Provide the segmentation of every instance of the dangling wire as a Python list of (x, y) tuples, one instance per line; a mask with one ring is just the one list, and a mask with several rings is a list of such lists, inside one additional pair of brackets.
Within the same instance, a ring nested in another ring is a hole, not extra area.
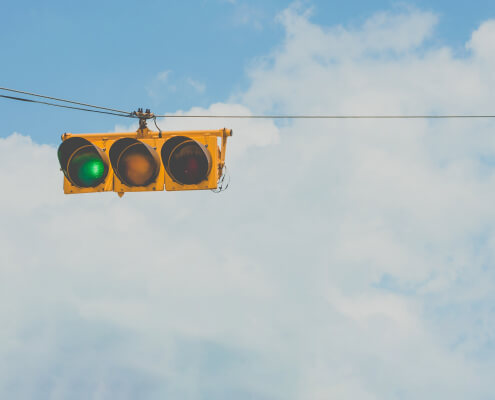
[(159, 138), (162, 138), (162, 132), (157, 124), (156, 120), (156, 116), (154, 116), (153, 119), (155, 125), (159, 132)]
[(222, 174), (218, 182), (217, 189), (212, 189), (212, 192), (216, 193), (220, 193), (224, 191), (229, 187), (230, 181), (230, 175), (228, 172), (226, 165), (224, 165), (222, 169)]

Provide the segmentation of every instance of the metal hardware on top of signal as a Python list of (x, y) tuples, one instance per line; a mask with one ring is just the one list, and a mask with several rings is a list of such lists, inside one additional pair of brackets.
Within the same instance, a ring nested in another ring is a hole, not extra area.
[(139, 130), (142, 130), (147, 129), (147, 120), (149, 119), (156, 118), (154, 114), (148, 109), (147, 108), (145, 112), (143, 112), (143, 108), (138, 108), (138, 110), (137, 111), (133, 111), (130, 115), (133, 117), (139, 118)]

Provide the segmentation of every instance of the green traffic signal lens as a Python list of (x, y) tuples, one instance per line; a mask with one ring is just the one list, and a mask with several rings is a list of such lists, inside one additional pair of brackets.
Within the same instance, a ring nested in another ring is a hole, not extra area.
[(80, 187), (94, 187), (99, 185), (105, 178), (107, 172), (103, 161), (94, 148), (89, 146), (87, 147), (83, 147), (75, 152), (69, 162), (68, 169), (68, 174), (74, 184)]
[(98, 183), (102, 177), (104, 173), (104, 165), (101, 159), (95, 154), (84, 154), (73, 160), (74, 165), (77, 170), (77, 176), (80, 181), (86, 186), (91, 186)]
[(93, 188), (97, 187), (105, 181), (109, 172), (109, 161), (105, 151), (86, 139), (81, 137), (72, 137), (63, 141), (58, 150), (58, 157), (62, 171), (70, 184), (80, 188)]

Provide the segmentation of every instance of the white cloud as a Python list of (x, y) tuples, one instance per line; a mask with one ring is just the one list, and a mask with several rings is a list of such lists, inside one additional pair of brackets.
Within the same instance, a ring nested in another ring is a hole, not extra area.
[[(159, 121), (161, 129), (234, 128), (227, 153), (233, 182), (225, 193), (130, 193), (120, 200), (115, 194), (63, 196), (54, 147), (38, 145), (18, 134), (0, 140), (0, 221), (0, 361), (0, 398), (250, 398), (285, 399), (488, 398), (493, 393), (494, 341), (495, 169), (495, 139), (492, 121), (310, 121), (220, 120), (180, 120), (171, 118)], [(488, 53), (494, 34), (491, 21), (482, 25), (469, 40), (470, 56), (456, 59), (448, 48), (431, 48), (423, 44), (434, 31), (436, 16), (415, 10), (377, 14), (359, 29), (325, 28), (313, 24), (305, 13), (289, 8), (279, 18), (288, 33), (283, 45), (250, 70), (252, 82), (248, 90), (233, 97), (231, 103), (181, 111), (176, 114), (323, 113), (348, 114), (483, 113), (494, 100), (492, 71), (495, 61)]]
[[(272, 145), (278, 143), (280, 139), (279, 134), (279, 130), (272, 120), (254, 119), (246, 119), (196, 118), (192, 119), (170, 118), (158, 119), (158, 125), (161, 130), (180, 130), (185, 128), (189, 130), (214, 129), (220, 129), (225, 127), (233, 130), (233, 137), (228, 140), (227, 161), (238, 159), (240, 157), (248, 157), (247, 150), (253, 147), (263, 147)], [(233, 104), (217, 103), (212, 105), (207, 109), (196, 107), (186, 112), (180, 110), (172, 115), (213, 115), (217, 116), (228, 115), (252, 115), (252, 112), (246, 107), (239, 104)], [(153, 129), (153, 124), (149, 126)]]
[(167, 82), (172, 72), (171, 70), (167, 70), (160, 72), (157, 76), (157, 80), (161, 82)]
[(173, 72), (172, 70), (165, 70), (156, 74), (153, 80), (146, 86), (146, 91), (149, 97), (156, 100), (162, 97), (164, 91), (171, 92), (175, 92), (177, 89), (177, 87), (170, 79)]
[(204, 84), (189, 77), (189, 78), (186, 79), (187, 84), (193, 88), (199, 93), (204, 93), (204, 92), (206, 88), (205, 84)]
[(495, 20), (489, 20), (481, 25), (478, 30), (473, 33), (471, 40), (467, 43), (466, 47), (473, 51), (473, 55), (477, 60), (479, 62), (484, 59), (491, 64), (493, 64), (494, 53), (495, 47), (491, 39), (495, 36)]
[(253, 28), (258, 31), (263, 30), (263, 24), (267, 22), (266, 16), (262, 9), (259, 8), (247, 3), (241, 3), (236, 5), (237, 6), (233, 15), (232, 23), (237, 26), (242, 25), (249, 26)]

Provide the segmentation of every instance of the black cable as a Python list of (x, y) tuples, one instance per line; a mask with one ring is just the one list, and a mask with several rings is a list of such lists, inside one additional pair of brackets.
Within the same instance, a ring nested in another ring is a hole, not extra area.
[(243, 119), (439, 119), (462, 118), (495, 118), (495, 115), (156, 115), (156, 117), (165, 118), (220, 118)]
[[(156, 126), (156, 118), (207, 118), (230, 119), (442, 119), (495, 118), (495, 115), (154, 115), (146, 119), (154, 118)], [(2, 95), (0, 97), (9, 99), (48, 105), (58, 107), (98, 113), (133, 118), (139, 118), (135, 113), (104, 107), (63, 99), (38, 94), (24, 91), (0, 87), (1, 90), (24, 94), (39, 97), (100, 109), (106, 111), (98, 111), (84, 108), (68, 106), (28, 99)]]
[(162, 138), (162, 132), (158, 125), (157, 124), (156, 120), (156, 116), (154, 116), (153, 119), (155, 125), (159, 132), (159, 138)]
[(27, 102), (34, 103), (42, 104), (52, 106), (69, 109), (79, 110), (84, 111), (98, 113), (102, 114), (113, 115), (121, 117), (136, 118), (136, 117), (130, 114), (128, 115), (105, 111), (101, 111), (83, 108), (79, 107), (69, 106), (58, 104), (29, 99), (9, 96), (4, 95), (0, 95), (0, 97), (15, 100)]
[(38, 97), (64, 102), (80, 105), (99, 109), (116, 112), (124, 114), (132, 114), (129, 112), (110, 108), (102, 107), (84, 103), (69, 100), (42, 95), (34, 93), (23, 91), (12, 89), (1, 87), (0, 86), (0, 90), (30, 95), (33, 96)]
[[(216, 189), (212, 189), (210, 190), (214, 193), (220, 193), (224, 191), (229, 187), (230, 183), (230, 175), (227, 170), (227, 167), (224, 163), (224, 165), (221, 172), (222, 174), (219, 180), (218, 179), (217, 187)], [(228, 180), (226, 184), (225, 182), (225, 178), (228, 177)]]

